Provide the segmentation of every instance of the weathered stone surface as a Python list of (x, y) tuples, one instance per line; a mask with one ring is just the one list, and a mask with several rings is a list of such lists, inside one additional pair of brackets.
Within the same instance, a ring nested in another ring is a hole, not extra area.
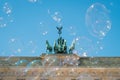
[[(9, 58), (5, 57), (0, 57), (0, 80), (120, 80), (120, 57), (86, 57), (80, 57), (74, 54), (55, 54), (57, 55), (52, 54), (50, 55), (43, 55), (40, 57), (13, 57)], [(15, 63), (20, 60), (27, 61), (29, 63), (35, 60), (37, 61), (37, 60), (42, 62), (46, 57), (57, 58), (59, 59), (56, 59), (61, 61), (69, 56), (78, 59), (79, 63), (79, 65), (77, 66), (72, 66), (66, 65), (68, 66), (59, 65), (58, 67), (58, 63), (56, 66), (52, 65), (42, 65), (42, 64), (38, 66), (28, 66), (28, 64), (24, 63), (27, 65), (20, 65), (16, 66)]]
[[(79, 58), (79, 65), (77, 66), (82, 67), (93, 67), (91, 68), (95, 67), (94, 68), (98, 67), (96, 68), (100, 67), (101, 69), (101, 67), (106, 68), (113, 68), (111, 67), (116, 68), (120, 68), (120, 57), (78, 57), (77, 55), (73, 54), (52, 54), (48, 56), (57, 56), (57, 58), (63, 58), (63, 59), (67, 57), (65, 56), (69, 56), (73, 55), (77, 58)], [(44, 55), (40, 57), (12, 57), (7, 60), (6, 61), (7, 57), (0, 57), (0, 67), (7, 66), (15, 66), (15, 62), (19, 61), (20, 60), (26, 60), (30, 62), (34, 60), (42, 60), (47, 56), (45, 55), (44, 57)]]

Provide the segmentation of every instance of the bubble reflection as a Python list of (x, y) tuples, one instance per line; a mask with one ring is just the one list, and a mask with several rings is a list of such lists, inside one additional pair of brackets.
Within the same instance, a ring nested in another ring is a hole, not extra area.
[(99, 39), (103, 39), (107, 34), (111, 28), (111, 23), (109, 15), (109, 11), (108, 10), (103, 4), (99, 3), (94, 3), (96, 4), (92, 4), (87, 10), (86, 15), (86, 25), (88, 30), (91, 35)]

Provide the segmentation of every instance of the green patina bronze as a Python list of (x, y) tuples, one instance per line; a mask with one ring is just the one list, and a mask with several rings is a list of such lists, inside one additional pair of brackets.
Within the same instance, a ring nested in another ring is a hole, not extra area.
[(47, 39), (46, 41), (46, 50), (47, 54), (48, 52), (52, 53), (52, 47), (49, 43)]
[(69, 49), (69, 52), (70, 54), (74, 52), (73, 51), (75, 48), (75, 40), (74, 40), (71, 45)]
[(70, 52), (68, 53), (67, 50), (67, 46), (66, 42), (67, 44), (66, 40), (61, 37), (63, 27), (62, 26), (60, 27), (56, 27), (58, 31), (59, 37), (54, 43), (54, 45), (52, 49), (52, 47), (49, 43), (47, 39), (46, 42), (46, 52), (49, 53), (47, 52), (52, 53), (52, 52), (54, 49), (54, 53), (58, 54), (72, 54), (74, 49), (75, 49), (75, 41), (73, 41), (68, 51)]

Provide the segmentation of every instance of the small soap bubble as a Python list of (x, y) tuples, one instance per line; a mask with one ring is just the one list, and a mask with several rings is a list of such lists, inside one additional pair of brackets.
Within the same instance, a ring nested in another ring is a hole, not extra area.
[(34, 3), (38, 2), (40, 0), (28, 0), (29, 2)]
[(62, 17), (60, 13), (61, 12), (53, 12), (55, 13), (51, 15), (52, 19), (58, 23), (60, 23), (62, 19)]
[(24, 45), (22, 41), (16, 38), (12, 38), (8, 41), (10, 52), (10, 53), (17, 54), (22, 52), (24, 48)]

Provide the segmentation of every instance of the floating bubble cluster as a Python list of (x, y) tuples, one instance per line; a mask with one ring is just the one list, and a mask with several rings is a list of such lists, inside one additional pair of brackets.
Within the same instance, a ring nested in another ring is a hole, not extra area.
[(12, 13), (12, 9), (9, 4), (9, 3), (6, 2), (3, 7), (4, 12), (7, 14), (8, 14), (9, 17), (9, 13), (10, 15)]
[(55, 12), (53, 13), (55, 14), (51, 15), (52, 19), (58, 23), (60, 23), (62, 19), (62, 17), (60, 13), (61, 12)]
[(38, 2), (40, 0), (28, 0), (29, 2), (34, 3)]
[(61, 13), (58, 11), (52, 12), (52, 11), (48, 9), (48, 13), (53, 20), (59, 24), (57, 25), (61, 25), (62, 17)]
[(9, 23), (13, 22), (12, 13), (12, 9), (11, 5), (7, 2), (5, 2), (1, 8), (0, 6), (1, 11), (0, 9), (0, 28), (6, 27)]
[(111, 23), (109, 15), (109, 11), (108, 10), (103, 4), (99, 3), (94, 3), (96, 4), (92, 4), (87, 10), (86, 15), (86, 25), (90, 34), (95, 37), (99, 39), (103, 39), (109, 31), (111, 28)]

